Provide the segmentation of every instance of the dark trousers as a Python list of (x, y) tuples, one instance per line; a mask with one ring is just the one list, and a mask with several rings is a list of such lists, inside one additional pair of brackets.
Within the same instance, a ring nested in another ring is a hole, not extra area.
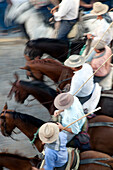
[(72, 140), (71, 141), (67, 143), (67, 147), (77, 148), (81, 151), (80, 152), (86, 151), (91, 149), (89, 141), (89, 136), (86, 132), (86, 135), (81, 133), (77, 134), (79, 135), (74, 136)]

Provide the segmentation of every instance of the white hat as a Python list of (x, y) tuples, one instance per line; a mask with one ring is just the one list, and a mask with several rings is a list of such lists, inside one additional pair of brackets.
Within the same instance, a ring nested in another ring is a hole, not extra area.
[(74, 102), (74, 98), (73, 95), (72, 95), (68, 93), (62, 93), (60, 94), (55, 98), (54, 103), (55, 107), (60, 110), (68, 109), (73, 103)]
[(85, 62), (85, 58), (79, 55), (72, 55), (64, 62), (64, 66), (65, 65), (69, 67), (78, 67), (84, 64)]
[(57, 124), (53, 123), (46, 123), (40, 127), (39, 132), (39, 137), (42, 142), (47, 143), (52, 143), (58, 139), (59, 133), (59, 128)]
[[(99, 50), (105, 48), (105, 42), (102, 40), (99, 41), (99, 40), (94, 40), (92, 41), (91, 46), (96, 48), (95, 49)], [(95, 45), (97, 46), (95, 47)], [(97, 44), (98, 41), (98, 44)], [(97, 44), (97, 45), (96, 44)]]
[(105, 4), (103, 4), (100, 2), (95, 2), (93, 5), (93, 9), (90, 13), (98, 16), (99, 15), (105, 14), (108, 10), (109, 8), (109, 6)]

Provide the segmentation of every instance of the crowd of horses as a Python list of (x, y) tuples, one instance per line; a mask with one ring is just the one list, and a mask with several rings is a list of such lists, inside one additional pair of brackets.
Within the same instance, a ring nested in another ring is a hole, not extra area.
[[(15, 81), (11, 83), (11, 89), (8, 96), (11, 100), (13, 94), (16, 102), (23, 104), (30, 94), (43, 105), (48, 111), (52, 116), (56, 108), (53, 103), (54, 99), (59, 93), (63, 92), (65, 85), (71, 82), (71, 79), (73, 75), (72, 69), (63, 65), (62, 62), (64, 62), (69, 55), (73, 54), (78, 54), (86, 41), (86, 37), (78, 41), (74, 42), (63, 41), (55, 39), (44, 38), (40, 38), (36, 40), (31, 40), (27, 42), (25, 47), (24, 54), (26, 61), (26, 65), (19, 68), (26, 70), (26, 75), (32, 79), (27, 81), (20, 80), (18, 74), (14, 73)], [(101, 111), (96, 112), (96, 116), (88, 120), (89, 127), (88, 132), (90, 136), (91, 151), (87, 151), (80, 153), (80, 161), (79, 170), (106, 170), (113, 169), (113, 144), (112, 140), (113, 136), (113, 111), (112, 107), (113, 99), (113, 89), (108, 91), (103, 91), (99, 102), (98, 106), (101, 106)], [(31, 115), (21, 113), (14, 110), (9, 110), (6, 103), (0, 115), (0, 124), (1, 132), (4, 136), (8, 137), (12, 137), (13, 132), (16, 127), (23, 133), (27, 136), (33, 145), (35, 145), (38, 151), (42, 153), (44, 146), (40, 140), (37, 132), (41, 125), (43, 125), (45, 122)], [(12, 170), (32, 170), (34, 166), (38, 169), (42, 161), (38, 156), (33, 158), (28, 158), (21, 156), (17, 154), (4, 153), (0, 153), (0, 170), (4, 167), (8, 168)], [(54, 89), (45, 83), (44, 78), (45, 75), (49, 77), (56, 85), (56, 89)], [(46, 53), (54, 58), (40, 59)]]

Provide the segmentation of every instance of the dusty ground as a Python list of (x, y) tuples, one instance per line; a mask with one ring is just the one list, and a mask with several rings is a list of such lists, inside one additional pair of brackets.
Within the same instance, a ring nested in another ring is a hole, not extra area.
[[(15, 71), (19, 74), (20, 78), (26, 80), (25, 70), (21, 70), (18, 68), (24, 66), (25, 62), (25, 60), (23, 54), (24, 49), (25, 45), (25, 41), (19, 42), (21, 41), (15, 41), (13, 42), (7, 42), (1, 43), (0, 41), (0, 112), (1, 112), (6, 101), (8, 104), (9, 109), (13, 109), (19, 112), (23, 113), (30, 114), (38, 118), (42, 119), (46, 121), (50, 119), (50, 117), (48, 111), (36, 101), (34, 101), (32, 102), (33, 106), (31, 107), (26, 107), (25, 105), (17, 104), (13, 98), (10, 102), (9, 99), (7, 97), (9, 91), (11, 87), (11, 86), (9, 83), (11, 80), (13, 83), (14, 79), (13, 74)], [(37, 154), (37, 150), (34, 149), (25, 135), (22, 133), (19, 135), (15, 135), (14, 133), (13, 137), (19, 139), (19, 141), (14, 141), (11, 139), (7, 137), (2, 136), (1, 132), (0, 134), (0, 151), (8, 149), (8, 151), (14, 153), (16, 150), (26, 156), (33, 156)]]

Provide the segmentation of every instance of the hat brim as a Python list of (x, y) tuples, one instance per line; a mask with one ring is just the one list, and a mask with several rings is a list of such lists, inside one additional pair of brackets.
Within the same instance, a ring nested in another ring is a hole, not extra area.
[(60, 94), (55, 98), (54, 103), (55, 107), (60, 110), (68, 109), (73, 103), (74, 101), (74, 97), (70, 94), (69, 93), (70, 97), (70, 101), (67, 105), (63, 106), (59, 105), (58, 100), (59, 102), (60, 95), (62, 95), (62, 93)]
[(52, 143), (56, 141), (58, 139), (59, 135), (59, 129), (58, 125), (54, 123), (49, 123), (52, 124), (53, 128), (54, 126), (55, 131), (54, 135), (50, 138), (49, 139), (44, 137), (44, 126), (42, 125), (39, 130), (39, 136), (40, 140), (44, 143)]
[(109, 7), (107, 6), (109, 5), (103, 4), (104, 9), (100, 12), (96, 13), (98, 12), (95, 12), (94, 8), (90, 13), (95, 15), (98, 16), (104, 14), (108, 11)]
[(80, 56), (79, 62), (75, 62), (75, 64), (73, 61), (73, 63), (69, 61), (71, 60), (67, 59), (64, 63), (65, 66), (72, 67), (79, 67), (85, 63), (85, 58)]

